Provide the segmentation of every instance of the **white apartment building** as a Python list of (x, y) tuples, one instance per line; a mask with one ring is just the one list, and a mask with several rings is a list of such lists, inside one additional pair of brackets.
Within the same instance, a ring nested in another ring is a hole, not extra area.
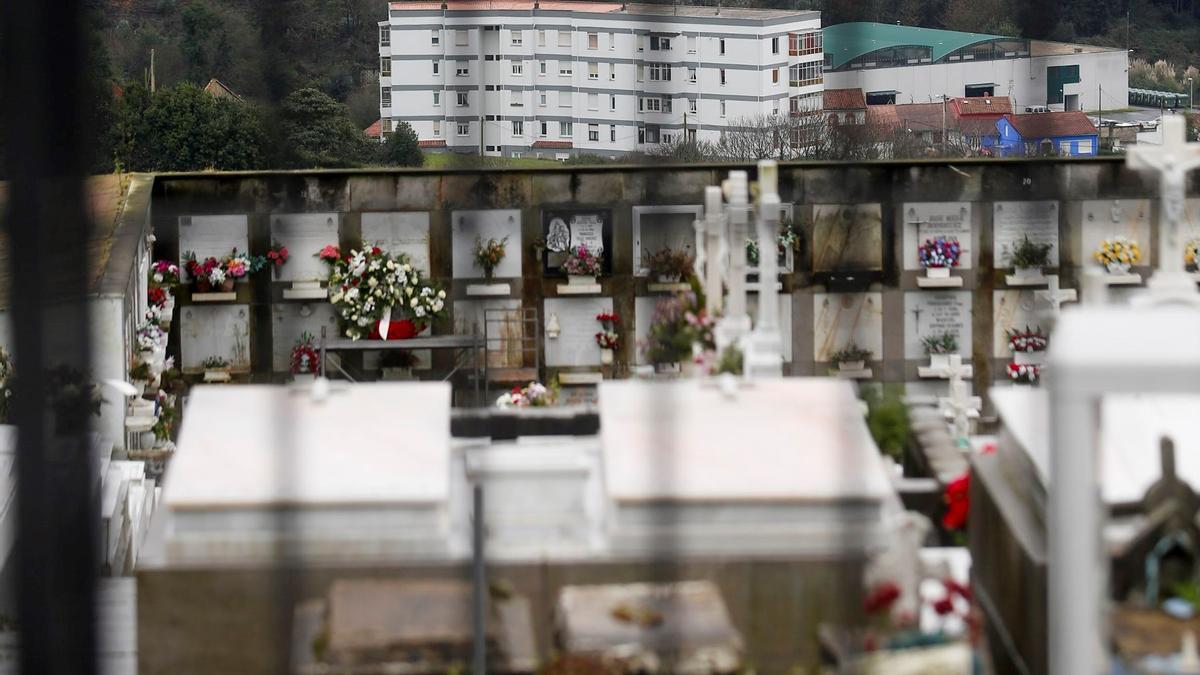
[(411, 0), (389, 3), (389, 20), (379, 23), (381, 118), (385, 134), (402, 120), (413, 126), (424, 148), (494, 156), (566, 158), (575, 153), (613, 157), (685, 138), (716, 142), (729, 124), (762, 115), (781, 115), (821, 109), (824, 52), (819, 12), (554, 0)]

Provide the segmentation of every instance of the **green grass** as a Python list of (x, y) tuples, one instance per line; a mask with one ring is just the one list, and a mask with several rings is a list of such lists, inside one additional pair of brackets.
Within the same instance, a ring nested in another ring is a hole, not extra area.
[(475, 155), (461, 155), (453, 153), (446, 152), (442, 153), (425, 153), (424, 168), (440, 169), (485, 167), (508, 168), (536, 168), (560, 165), (561, 163), (553, 159), (531, 158), (482, 157)]

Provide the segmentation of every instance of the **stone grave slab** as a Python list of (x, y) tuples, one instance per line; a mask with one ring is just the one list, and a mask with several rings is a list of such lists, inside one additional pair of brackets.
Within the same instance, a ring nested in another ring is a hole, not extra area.
[(853, 341), (859, 346), (871, 351), (875, 360), (882, 359), (882, 294), (878, 292), (861, 293), (814, 293), (814, 360), (818, 362), (829, 362), (833, 354)]
[(647, 275), (649, 271), (643, 262), (644, 256), (668, 248), (679, 250), (685, 248), (696, 255), (696, 239), (694, 221), (703, 215), (703, 205), (633, 206), (633, 256), (635, 270), (638, 275)]
[(614, 553), (635, 554), (656, 551), (666, 536), (675, 555), (833, 554), (864, 550), (880, 542), (885, 503), (896, 497), (850, 384), (833, 378), (785, 378), (755, 381), (728, 394), (712, 384), (696, 380), (650, 381), (624, 380), (603, 382), (599, 387), (600, 428), (607, 491), (612, 502), (609, 531)]
[[(193, 389), (161, 500), (170, 520), (165, 543), (165, 562), (175, 564), (223, 564), (274, 561), (280, 529), (279, 507), (290, 507), (287, 532), (302, 560), (342, 560), (444, 557), (450, 546), (450, 387), (446, 382), (334, 384), (324, 397), (296, 388), (264, 386), (198, 386)], [(387, 420), (387, 424), (355, 423), (355, 420)]]
[(961, 246), (961, 251), (958, 269), (972, 269), (975, 243), (972, 225), (972, 204), (968, 202), (912, 202), (903, 204), (903, 216), (904, 226), (902, 258), (905, 270), (922, 270), (919, 260), (918, 248), (926, 239), (935, 239), (940, 236), (950, 239), (957, 239)]
[(921, 339), (931, 335), (953, 332), (958, 336), (958, 353), (965, 359), (971, 359), (972, 335), (972, 304), (970, 291), (913, 291), (904, 293), (905, 313), (905, 360), (928, 360)]
[(1081, 266), (1097, 266), (1093, 256), (1103, 240), (1124, 237), (1138, 244), (1142, 254), (1142, 261), (1138, 264), (1148, 266), (1153, 264), (1153, 248), (1151, 238), (1151, 221), (1152, 209), (1150, 200), (1089, 200), (1082, 202), (1081, 226), (1077, 254)]
[(181, 367), (186, 370), (195, 371), (202, 370), (201, 361), (211, 356), (218, 356), (229, 361), (233, 370), (250, 370), (249, 305), (191, 305), (179, 307), (181, 344)]
[(302, 304), (289, 303), (283, 304), (277, 303), (272, 305), (272, 369), (276, 372), (288, 372), (290, 368), (291, 352), (296, 342), (304, 332), (310, 333), (319, 341), (322, 326), (326, 328), (328, 335), (337, 335), (337, 323), (332, 304), (315, 302)]
[(599, 313), (612, 312), (613, 304), (612, 298), (546, 298), (545, 303), (545, 321), (549, 321), (552, 315), (557, 316), (561, 331), (559, 338), (544, 337), (546, 366), (557, 367), (581, 367), (600, 366), (600, 351), (594, 337), (601, 327), (595, 318)]
[(180, 267), (183, 268), (184, 257), (189, 251), (194, 253), (197, 260), (212, 257), (221, 258), (230, 254), (235, 247), (240, 251), (249, 251), (248, 220), (247, 215), (210, 215), (208, 216), (179, 216), (179, 243)]
[(549, 209), (542, 211), (542, 236), (546, 244), (541, 264), (544, 272), (554, 272), (558, 270), (572, 247), (582, 244), (586, 245), (591, 249), (598, 247), (602, 252), (603, 269), (607, 272), (612, 269), (612, 240), (613, 218), (611, 209), (592, 208), (594, 209)]
[(483, 278), (484, 271), (474, 264), (473, 251), (476, 237), (500, 240), (507, 237), (506, 254), (494, 271), (494, 276), (500, 278), (515, 278), (521, 276), (522, 245), (521, 232), (521, 212), (516, 209), (502, 210), (476, 210), (454, 211), (451, 216), (452, 248), (452, 275), (456, 278)]
[(818, 204), (813, 207), (813, 272), (881, 270), (883, 265), (882, 236), (882, 214), (880, 204)]
[(994, 265), (997, 269), (1012, 268), (1011, 254), (1016, 245), (1027, 236), (1032, 243), (1039, 244), (1048, 243), (1052, 245), (1049, 253), (1050, 267), (1058, 267), (1060, 250), (1059, 233), (1059, 203), (1055, 201), (1006, 201), (993, 204), (993, 245)]
[(393, 255), (402, 253), (408, 256), (411, 263), (426, 276), (430, 275), (429, 231), (430, 217), (428, 212), (366, 212), (361, 214), (362, 243), (376, 245)]
[(282, 281), (320, 281), (328, 278), (328, 265), (317, 258), (317, 253), (327, 245), (338, 246), (338, 229), (339, 217), (337, 213), (310, 213), (306, 214), (280, 214), (271, 216), (271, 235), (274, 242), (288, 248), (289, 260), (275, 271), (275, 279)]
[(1006, 359), (1012, 356), (1008, 343), (1007, 332), (1010, 330), (1023, 329), (1027, 326), (1034, 328), (1040, 325), (1037, 309), (1036, 291), (1028, 290), (993, 290), (993, 357)]

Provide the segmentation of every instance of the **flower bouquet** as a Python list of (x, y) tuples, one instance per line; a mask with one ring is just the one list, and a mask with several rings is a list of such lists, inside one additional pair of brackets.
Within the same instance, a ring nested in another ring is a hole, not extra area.
[[(329, 280), (329, 298), (341, 322), (343, 333), (352, 340), (373, 337), (384, 339), (401, 339), (413, 337), (431, 320), (445, 314), (445, 292), (422, 280), (420, 273), (403, 254), (393, 256), (376, 247), (353, 250), (343, 254), (335, 247), (326, 247), (317, 255), (331, 265)], [(392, 322), (393, 311), (399, 314), (399, 321)]]
[(1010, 348), (1013, 352), (1014, 358), (1013, 364), (1020, 365), (1033, 365), (1041, 362), (1041, 354), (1048, 347), (1048, 337), (1041, 331), (1040, 326), (1032, 329), (1028, 325), (1022, 330), (1014, 329), (1006, 332)]
[(1141, 253), (1138, 244), (1122, 236), (1111, 239), (1106, 239), (1101, 242), (1098, 248), (1093, 254), (1094, 259), (1106, 268), (1110, 274), (1127, 274), (1133, 264), (1138, 264), (1141, 260)]
[(486, 279), (491, 280), (495, 269), (504, 258), (506, 253), (507, 236), (500, 240), (492, 238), (485, 241), (480, 237), (476, 235), (473, 251), (474, 264), (482, 270)]
[(831, 356), (831, 361), (837, 366), (840, 371), (860, 371), (864, 369), (867, 361), (873, 356), (871, 351), (860, 347), (852, 340), (847, 346), (835, 352)]
[(620, 337), (616, 329), (619, 322), (619, 316), (613, 313), (601, 313), (596, 316), (596, 320), (601, 324), (601, 331), (595, 334), (596, 341), (601, 351), (601, 362), (605, 365), (613, 364), (614, 358), (614, 352), (620, 347)]
[(930, 368), (939, 369), (948, 368), (950, 355), (956, 353), (958, 349), (958, 337), (956, 333), (950, 331), (926, 336), (921, 339), (923, 348), (930, 359)]
[(950, 269), (958, 266), (961, 253), (961, 246), (957, 239), (939, 236), (934, 239), (926, 239), (918, 248), (918, 258), (928, 277), (933, 278), (949, 278)]
[(660, 300), (656, 305), (648, 333), (647, 341), (642, 347), (645, 357), (661, 373), (681, 373), (687, 376), (703, 354), (715, 351), (714, 320), (706, 314), (695, 294), (689, 291)]
[(1010, 256), (1010, 261), (1014, 268), (1014, 276), (1025, 279), (1041, 277), (1041, 269), (1050, 264), (1050, 252), (1054, 245), (1050, 243), (1041, 244), (1033, 243), (1026, 234), (1014, 248)]
[[(780, 264), (781, 271), (786, 265), (786, 257), (789, 251), (797, 250), (800, 241), (799, 236), (792, 227), (791, 223), (787, 221), (780, 222), (779, 233), (776, 240), (779, 255), (783, 258)], [(760, 264), (760, 251), (757, 239), (747, 238), (745, 243), (747, 266), (756, 267)]]
[(497, 400), (495, 405), (499, 408), (546, 407), (555, 405), (557, 397), (557, 391), (537, 382), (530, 382), (526, 387), (515, 387), (509, 392), (504, 393)]
[(295, 380), (312, 379), (319, 371), (320, 357), (315, 345), (315, 336), (311, 333), (304, 331), (291, 350), (289, 369)]
[(214, 289), (233, 290), (233, 280), (228, 280), (227, 289), (225, 288), (227, 279), (225, 271), (220, 260), (210, 256), (198, 262), (194, 252), (188, 251), (184, 257), (184, 267), (193, 284), (195, 293), (211, 293)]
[(277, 275), (279, 269), (289, 260), (289, 253), (287, 248), (273, 241), (265, 257), (265, 263), (271, 265), (273, 274)]
[(602, 262), (599, 256), (589, 250), (586, 244), (579, 244), (571, 248), (566, 259), (562, 265), (562, 269), (568, 276), (569, 284), (574, 285), (595, 283), (595, 278), (601, 274)]
[(1192, 239), (1186, 243), (1184, 255), (1185, 270), (1189, 272), (1196, 272), (1200, 267), (1200, 239)]
[(172, 262), (164, 260), (155, 261), (151, 266), (150, 277), (151, 286), (167, 289), (174, 289), (180, 285), (180, 270), (178, 266)]
[(695, 258), (686, 247), (682, 249), (665, 248), (653, 254), (643, 253), (643, 263), (659, 283), (676, 283), (687, 278), (692, 274)]
[(1021, 384), (1037, 384), (1040, 372), (1040, 366), (1036, 364), (1020, 364), (1014, 362), (1007, 364), (1006, 369), (1008, 376), (1014, 383)]
[(201, 362), (201, 366), (204, 370), (204, 382), (227, 382), (231, 379), (230, 372), (231, 365), (229, 361), (222, 357), (216, 355), (207, 357)]

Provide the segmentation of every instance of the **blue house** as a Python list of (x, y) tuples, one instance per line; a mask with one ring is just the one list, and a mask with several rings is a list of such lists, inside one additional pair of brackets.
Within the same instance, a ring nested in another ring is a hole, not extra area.
[(1082, 111), (1071, 111), (1005, 115), (995, 123), (999, 133), (999, 148), (1001, 156), (1094, 156), (1098, 153), (1099, 137), (1098, 130)]

